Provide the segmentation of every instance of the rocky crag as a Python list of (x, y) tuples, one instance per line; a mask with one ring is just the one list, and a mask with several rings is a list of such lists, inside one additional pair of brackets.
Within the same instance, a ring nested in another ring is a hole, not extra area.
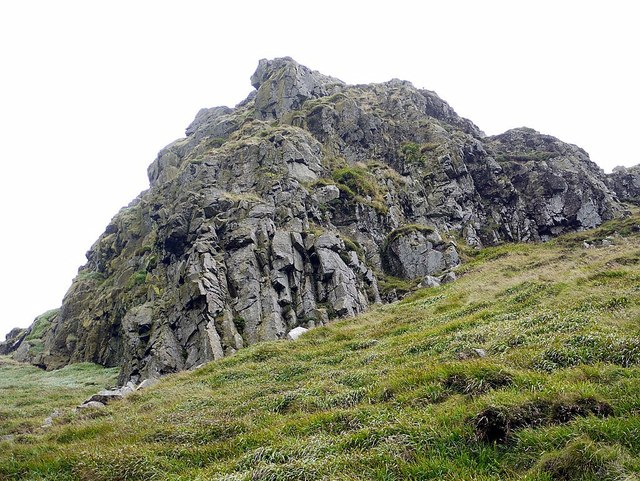
[(614, 168), (612, 173), (608, 177), (609, 186), (618, 196), (622, 200), (636, 205), (640, 205), (640, 165), (636, 165), (636, 166), (628, 168), (622, 166)]
[(193, 367), (260, 341), (283, 338), (294, 328), (320, 326), (335, 316), (352, 316), (381, 301), (393, 300), (400, 280), (452, 279), (451, 271), (459, 262), (458, 243), (478, 246), (506, 241), (539, 241), (567, 231), (589, 228), (625, 213), (617, 196), (638, 198), (637, 174), (619, 173), (609, 180), (582, 149), (524, 127), (489, 138), (470, 121), (461, 117), (435, 93), (398, 80), (368, 85), (349, 85), (309, 69), (288, 58), (261, 61), (251, 80), (255, 90), (235, 108), (219, 107), (200, 110), (185, 135), (162, 150), (147, 171), (151, 187), (115, 216), (92, 248), (59, 309), (37, 319), (28, 330), (13, 332), (1, 350), (50, 370), (81, 360), (122, 367), (122, 384)]

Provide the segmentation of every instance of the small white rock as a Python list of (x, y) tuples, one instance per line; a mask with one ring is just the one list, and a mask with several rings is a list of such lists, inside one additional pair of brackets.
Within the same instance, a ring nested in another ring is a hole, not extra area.
[(131, 387), (127, 384), (119, 389), (120, 392), (122, 396), (126, 396), (131, 393), (135, 391), (135, 387)]
[(299, 338), (302, 334), (306, 333), (309, 329), (299, 326), (290, 331), (287, 335), (287, 339), (291, 340), (295, 340)]
[(152, 386), (157, 383), (157, 379), (153, 378), (149, 378), (144, 380), (139, 384), (137, 389), (139, 390), (147, 388)]

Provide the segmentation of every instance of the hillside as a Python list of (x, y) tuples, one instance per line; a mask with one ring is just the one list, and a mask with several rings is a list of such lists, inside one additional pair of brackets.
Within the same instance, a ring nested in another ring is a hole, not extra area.
[(292, 329), (320, 327), (335, 318), (355, 316), (378, 304), (398, 300), (407, 284), (449, 282), (461, 258), (460, 246), (484, 247), (507, 241), (545, 241), (563, 233), (590, 228), (625, 215), (624, 200), (636, 201), (639, 188), (637, 169), (623, 169), (607, 177), (583, 149), (529, 128), (516, 128), (495, 136), (487, 136), (472, 122), (459, 116), (438, 94), (397, 79), (375, 84), (350, 85), (285, 58), (261, 60), (250, 80), (255, 90), (237, 106), (201, 109), (180, 139), (163, 148), (148, 170), (150, 187), (114, 217), (93, 246), (60, 307), (38, 318), (29, 329), (13, 331), (8, 342), (0, 344), (0, 352), (47, 369), (56, 369), (71, 363), (86, 362), (120, 368), (119, 383), (138, 382), (219, 359), (258, 342), (285, 338)]
[[(39, 480), (321, 480), (637, 480), (640, 467), (640, 217), (636, 210), (629, 219), (608, 222), (598, 229), (565, 235), (543, 244), (517, 243), (479, 249), (459, 248), (464, 263), (454, 271), (460, 279), (453, 283), (417, 291), (401, 301), (375, 307), (361, 315), (313, 329), (297, 340), (260, 343), (191, 371), (165, 376), (158, 384), (99, 410), (71, 413), (72, 403), (59, 402), (61, 413), (50, 428), (34, 428), (45, 414), (33, 412), (39, 421), (25, 430), (12, 420), (24, 415), (16, 403), (2, 410), (3, 434), (15, 433), (14, 441), (0, 441), (0, 478)], [(8, 390), (1, 389), (0, 404), (7, 407)], [(37, 399), (38, 386), (30, 386), (26, 392)]]

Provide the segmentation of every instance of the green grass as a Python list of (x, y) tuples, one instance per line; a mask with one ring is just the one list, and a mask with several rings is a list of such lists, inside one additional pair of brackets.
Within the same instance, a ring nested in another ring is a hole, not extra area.
[(385, 252), (390, 244), (402, 237), (409, 235), (413, 233), (421, 233), (427, 235), (434, 233), (436, 231), (433, 227), (416, 224), (407, 224), (395, 229), (389, 233), (383, 244), (381, 251)]
[(333, 171), (332, 178), (342, 195), (347, 199), (352, 199), (362, 204), (370, 206), (379, 213), (384, 214), (388, 212), (384, 197), (384, 190), (379, 184), (375, 176), (366, 168), (357, 166), (344, 166)]
[(59, 309), (54, 309), (46, 312), (37, 317), (34, 322), (31, 331), (25, 339), (28, 340), (34, 340), (41, 339), (46, 331), (49, 327), (51, 323), (51, 319), (59, 312)]
[(118, 372), (117, 368), (106, 369), (99, 366), (86, 363), (70, 365), (57, 371), (47, 372), (33, 366), (18, 363), (7, 357), (0, 356), (0, 436), (14, 435), (19, 439), (27, 439), (38, 431), (45, 418), (57, 410), (63, 415), (69, 416), (72, 408), (83, 401), (89, 396), (106, 387), (115, 385)]
[[(311, 331), (294, 342), (281, 341), (259, 344), (193, 371), (167, 376), (157, 384), (93, 414), (65, 412), (49, 429), (36, 428), (55, 406), (64, 410), (84, 397), (48, 399), (40, 409), (29, 406), (38, 400), (39, 381), (19, 372), (55, 376), (13, 364), (0, 366), (2, 432), (17, 434), (13, 441), (0, 444), (0, 479), (61, 480), (444, 480), (637, 480), (640, 469), (640, 309), (640, 235), (631, 227), (640, 221), (637, 215), (617, 224), (621, 230), (630, 228), (609, 247), (582, 249), (582, 238), (599, 239), (616, 231), (616, 223), (540, 245), (507, 245), (466, 253), (458, 282), (417, 291), (399, 302), (377, 307), (355, 319), (341, 320)], [(73, 366), (66, 368), (70, 384), (88, 373)], [(33, 420), (29, 429), (19, 428), (26, 416)]]

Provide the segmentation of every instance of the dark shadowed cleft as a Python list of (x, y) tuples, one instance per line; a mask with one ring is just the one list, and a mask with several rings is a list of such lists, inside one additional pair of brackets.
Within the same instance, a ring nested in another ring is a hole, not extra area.
[(540, 400), (517, 406), (501, 407), (491, 406), (479, 413), (473, 420), (477, 439), (486, 442), (506, 443), (515, 431), (525, 428), (534, 428), (557, 424), (565, 424), (578, 417), (585, 417), (591, 415), (599, 417), (608, 417), (614, 414), (612, 406), (604, 401), (599, 401), (591, 397), (586, 397), (571, 401), (562, 400), (554, 401)]

